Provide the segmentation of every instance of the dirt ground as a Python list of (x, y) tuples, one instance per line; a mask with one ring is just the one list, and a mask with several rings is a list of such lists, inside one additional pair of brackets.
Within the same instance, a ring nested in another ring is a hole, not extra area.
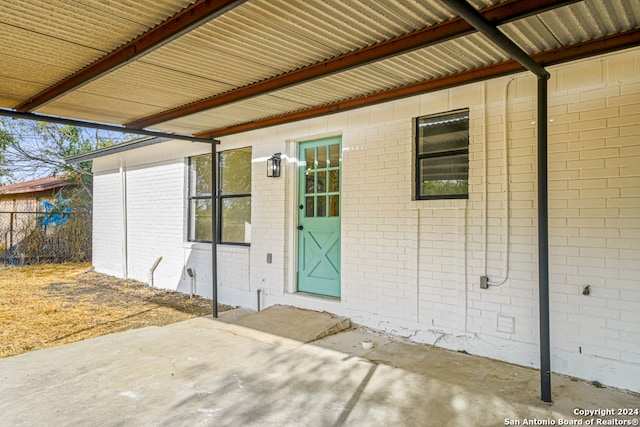
[[(212, 301), (200, 297), (148, 287), (139, 282), (120, 279), (94, 272), (89, 264), (51, 264), (35, 266), (0, 268), (0, 358), (116, 332), (149, 326), (161, 326), (212, 313)], [(219, 312), (232, 307), (219, 306)]]

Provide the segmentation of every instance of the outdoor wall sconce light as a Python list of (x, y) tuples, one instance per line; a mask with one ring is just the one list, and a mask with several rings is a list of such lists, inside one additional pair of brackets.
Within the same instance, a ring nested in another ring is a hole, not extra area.
[(281, 153), (274, 153), (271, 157), (267, 159), (267, 177), (280, 177)]

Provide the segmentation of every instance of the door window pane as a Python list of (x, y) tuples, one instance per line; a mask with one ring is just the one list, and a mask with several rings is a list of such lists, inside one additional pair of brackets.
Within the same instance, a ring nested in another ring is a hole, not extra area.
[(315, 197), (311, 196), (305, 198), (305, 216), (308, 217), (313, 217), (315, 216), (314, 205), (314, 198)]
[(305, 162), (302, 167), (304, 167), (304, 174), (301, 178), (301, 190), (300, 215), (305, 218), (316, 218), (339, 217), (340, 213), (340, 200), (341, 174), (340, 170), (341, 164), (341, 144), (333, 144), (301, 149)]
[(329, 216), (335, 217), (340, 215), (339, 212), (339, 195), (330, 195), (329, 198)]
[(339, 192), (340, 190), (340, 171), (338, 170), (332, 170), (328, 173), (330, 174), (329, 187), (329, 192)]
[(318, 196), (317, 199), (317, 217), (323, 217), (327, 216), (326, 207), (327, 209), (326, 202), (326, 196)]
[(313, 148), (309, 148), (305, 150), (306, 168), (307, 170), (311, 169), (315, 169), (315, 149)]
[(326, 146), (322, 146), (317, 148), (318, 157), (317, 168), (326, 168), (327, 166), (327, 148)]
[(306, 186), (305, 184), (306, 189), (305, 193), (313, 193), (314, 191), (315, 177), (315, 173), (313, 172), (308, 172), (310, 171), (306, 172)]
[(317, 183), (316, 192), (319, 193), (326, 192), (326, 185), (327, 173), (326, 171), (322, 171), (317, 173)]
[(340, 162), (339, 163), (340, 157), (340, 145), (338, 144), (334, 144), (329, 146), (329, 166), (332, 167), (338, 167)]

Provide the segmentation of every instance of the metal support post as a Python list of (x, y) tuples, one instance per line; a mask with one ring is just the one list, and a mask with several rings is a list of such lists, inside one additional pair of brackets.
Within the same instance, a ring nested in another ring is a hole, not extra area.
[(548, 192), (547, 149), (548, 140), (547, 133), (548, 122), (547, 103), (547, 83), (548, 77), (538, 76), (538, 83), (538, 179), (538, 224), (539, 282), (540, 354), (541, 398), (544, 402), (551, 402), (550, 332), (549, 317), (549, 262), (548, 239)]

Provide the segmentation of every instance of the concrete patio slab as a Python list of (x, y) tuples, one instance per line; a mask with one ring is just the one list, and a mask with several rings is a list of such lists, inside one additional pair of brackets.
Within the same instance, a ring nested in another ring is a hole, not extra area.
[[(0, 425), (15, 426), (327, 426), (479, 426), (522, 425), (524, 420), (552, 421), (559, 425), (561, 420), (584, 424), (588, 420), (638, 420), (639, 416), (583, 416), (581, 411), (640, 407), (640, 395), (603, 387), (553, 374), (553, 404), (544, 404), (539, 399), (537, 371), (496, 361), (404, 342), (392, 337), (364, 330), (351, 329), (308, 343), (209, 318), (198, 318), (168, 326), (138, 329), (38, 351), (0, 360)], [(240, 313), (224, 315), (226, 321), (240, 321), (254, 314)]]

